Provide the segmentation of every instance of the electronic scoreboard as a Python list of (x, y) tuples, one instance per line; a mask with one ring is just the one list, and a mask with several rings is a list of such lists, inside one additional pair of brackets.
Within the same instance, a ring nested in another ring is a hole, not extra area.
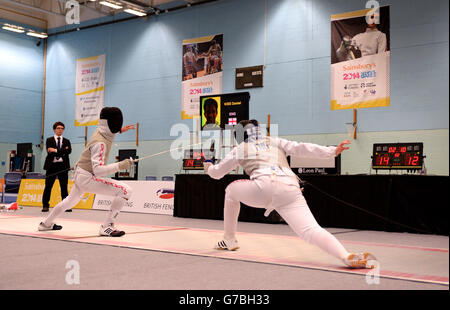
[(211, 150), (189, 149), (191, 150), (185, 150), (185, 152), (183, 162), (183, 170), (203, 170), (203, 162), (207, 159), (212, 159), (214, 163), (214, 161), (215, 151)]
[(373, 169), (422, 169), (424, 162), (423, 147), (423, 143), (378, 143), (373, 145), (372, 166)]

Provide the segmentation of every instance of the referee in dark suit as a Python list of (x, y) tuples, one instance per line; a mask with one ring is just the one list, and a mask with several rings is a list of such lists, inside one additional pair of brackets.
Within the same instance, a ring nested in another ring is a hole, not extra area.
[[(45, 160), (44, 169), (46, 172), (45, 187), (42, 199), (43, 207), (42, 212), (49, 212), (49, 203), (51, 195), (51, 191), (57, 177), (58, 178), (60, 185), (62, 199), (68, 196), (68, 169), (70, 168), (69, 155), (72, 150), (70, 141), (62, 136), (65, 126), (62, 122), (56, 122), (53, 126), (53, 128), (55, 135), (47, 139), (46, 142), (47, 156)], [(66, 211), (72, 211), (70, 209)]]

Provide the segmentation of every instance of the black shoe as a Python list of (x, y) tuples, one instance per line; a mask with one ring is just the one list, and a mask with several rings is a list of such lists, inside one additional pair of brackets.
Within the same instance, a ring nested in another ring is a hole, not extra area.
[(46, 226), (41, 222), (38, 227), (38, 230), (41, 231), (57, 230), (61, 230), (62, 228), (62, 226), (61, 225), (53, 224), (49, 227)]
[(120, 237), (126, 234), (125, 233), (124, 231), (117, 230), (113, 231), (110, 235), (112, 237)]
[(53, 224), (52, 230), (61, 230), (62, 228), (62, 226), (61, 225)]
[(49, 211), (49, 207), (43, 207), (42, 211), (40, 212), (48, 212)]
[(72, 209), (69, 209), (64, 212), (72, 212)]
[(101, 236), (120, 237), (126, 234), (124, 233), (126, 232), (115, 229), (114, 225), (112, 225), (105, 227), (102, 225), (101, 225), (99, 233)]

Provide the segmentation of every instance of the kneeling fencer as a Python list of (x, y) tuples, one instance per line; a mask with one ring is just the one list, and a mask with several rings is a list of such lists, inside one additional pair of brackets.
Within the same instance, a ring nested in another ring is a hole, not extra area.
[(120, 237), (126, 233), (116, 229), (114, 224), (117, 217), (124, 205), (131, 195), (131, 188), (122, 182), (103, 177), (124, 169), (129, 169), (134, 163), (132, 159), (127, 159), (111, 164), (107, 164), (107, 160), (116, 134), (125, 132), (131, 129), (134, 129), (134, 125), (128, 125), (122, 128), (123, 120), (123, 116), (121, 110), (115, 107), (104, 107), (101, 111), (98, 127), (92, 135), (80, 157), (74, 167), (73, 179), (74, 185), (70, 193), (67, 197), (54, 207), (52, 211), (43, 222), (39, 223), (38, 230), (42, 231), (53, 230), (61, 230), (62, 226), (55, 224), (54, 220), (66, 210), (73, 208), (82, 198), (85, 192), (105, 195), (114, 197), (106, 220), (100, 228), (99, 233), (102, 236)]
[(214, 179), (220, 179), (240, 165), (250, 177), (250, 179), (237, 180), (228, 185), (226, 189), (224, 205), (224, 239), (218, 242), (215, 247), (216, 249), (233, 251), (239, 248), (236, 236), (237, 225), (241, 202), (249, 206), (267, 209), (266, 216), (273, 210), (277, 211), (280, 215), (301, 239), (320, 248), (327, 253), (341, 260), (348, 266), (354, 268), (374, 268), (371, 262), (375, 261), (375, 257), (369, 253), (349, 253), (334, 236), (320, 226), (313, 216), (301, 191), (297, 177), (289, 167), (286, 156), (290, 155), (305, 158), (331, 158), (350, 148), (344, 145), (350, 144), (349, 140), (342, 141), (337, 147), (332, 146), (326, 147), (309, 143), (300, 143), (279, 138), (265, 137), (261, 134), (259, 125), (256, 120), (245, 120), (236, 125), (235, 136), (239, 144), (215, 166), (210, 159), (204, 162), (205, 172)]

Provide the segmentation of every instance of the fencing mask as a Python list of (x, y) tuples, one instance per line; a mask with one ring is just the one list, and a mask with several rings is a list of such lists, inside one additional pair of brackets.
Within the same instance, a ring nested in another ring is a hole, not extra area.
[(250, 120), (243, 120), (238, 123), (234, 129), (234, 135), (237, 142), (239, 144), (243, 142), (248, 140), (251, 134), (252, 130), (252, 129), (256, 129), (259, 125), (258, 121), (254, 119)]
[(116, 107), (105, 107), (101, 110), (100, 115), (100, 119), (108, 120), (106, 121), (111, 132), (111, 133), (115, 134), (119, 132), (120, 132), (121, 129), (123, 124), (123, 117), (122, 113), (120, 109)]

